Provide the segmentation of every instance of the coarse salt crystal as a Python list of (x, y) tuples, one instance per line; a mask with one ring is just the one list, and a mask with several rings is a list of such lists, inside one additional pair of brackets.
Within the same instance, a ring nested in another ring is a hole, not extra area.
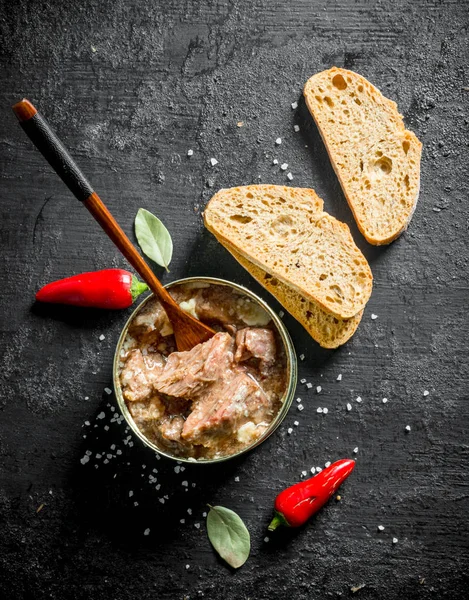
[(299, 422), (298, 421), (294, 421), (294, 426), (299, 426)]
[(394, 544), (398, 543), (398, 538), (394, 537), (392, 541), (393, 545)]
[(305, 356), (304, 354), (300, 354), (299, 358), (300, 358), (301, 361), (304, 361), (305, 357)]
[(310, 389), (313, 387), (313, 384), (309, 382), (306, 384), (306, 386), (309, 390)]
[(328, 409), (329, 408), (325, 407), (323, 409), (323, 414), (327, 414), (328, 413)]
[(192, 151), (194, 150), (190, 149), (187, 151), (187, 156), (192, 156), (194, 152)]
[(218, 160), (214, 158), (211, 158), (210, 161), (211, 165), (214, 166), (218, 164)]
[(185, 487), (188, 487), (188, 482), (189, 481), (185, 480), (181, 482), (181, 485)]
[(293, 430), (292, 428), (288, 428), (287, 431), (288, 434), (292, 434)]
[(274, 165), (277, 165), (279, 161), (277, 160), (279, 159), (274, 159), (273, 162)]
[(409, 432), (411, 431), (411, 426), (409, 425), (408, 424), (405, 428), (406, 431)]
[(336, 379), (337, 381), (341, 381), (342, 379), (342, 374), (339, 374)]
[(322, 468), (318, 466), (317, 468), (316, 466), (316, 470), (318, 473), (322, 471)]
[(291, 172), (290, 172), (288, 173), (287, 174), (287, 178), (291, 181), (293, 178), (293, 176)]
[(234, 478), (235, 482), (239, 482), (240, 480), (239, 476), (237, 476)]
[(282, 143), (282, 139), (280, 137), (276, 139), (275, 142), (276, 145), (280, 145)]
[(106, 416), (105, 415), (104, 411), (101, 411), (97, 416), (96, 418), (98, 419), (102, 419)]
[(163, 498), (159, 498), (159, 502), (163, 504), (165, 503), (165, 499)]
[(296, 400), (297, 403), (301, 403), (302, 400), (299, 396)]
[(357, 448), (359, 447), (356, 447), (353, 449), (353, 453), (356, 454), (357, 454), (359, 449)]
[(298, 103), (296, 101), (291, 104), (291, 108), (294, 110), (298, 107)]
[(351, 411), (352, 409), (352, 405), (349, 403), (347, 403), (346, 407), (348, 411)]
[(105, 339), (105, 336), (106, 335), (102, 334), (99, 336), (99, 340), (102, 341)]
[(90, 458), (88, 455), (83, 456), (80, 460), (81, 464), (84, 465), (89, 462)]
[(178, 465), (177, 464), (174, 468), (174, 472), (177, 474), (179, 474), (180, 470), (180, 466)]
[(197, 529), (200, 529), (200, 523), (194, 523), (194, 527)]
[(423, 393), (424, 396), (428, 396), (429, 395), (429, 391), (427, 390), (426, 389)]
[(327, 461), (324, 466), (326, 467), (324, 468), (328, 468), (331, 464), (331, 462), (329, 461)]
[(359, 395), (356, 399), (356, 402), (361, 403), (362, 401), (362, 399)]
[(190, 570), (190, 565), (188, 564), (187, 563), (185, 567), (187, 571), (189, 568)]
[(318, 386), (317, 385), (316, 390), (318, 394), (322, 391), (322, 387), (321, 386)]
[(284, 314), (285, 314), (284, 311), (279, 311), (279, 313), (278, 313), (280, 318), (283, 318)]
[(383, 398), (382, 400), (382, 404), (383, 402), (384, 404), (388, 402), (388, 399), (387, 398)]
[(316, 469), (315, 467), (311, 467), (310, 471), (313, 475), (314, 473), (315, 475)]
[(306, 383), (306, 378), (305, 380), (304, 378), (300, 380), (301, 385), (302, 384)]
[(382, 525), (378, 525), (378, 530), (380, 531), (384, 531), (385, 527)]
[(299, 126), (295, 124), (293, 128), (295, 132), (299, 132), (300, 131), (300, 127)]
[(374, 320), (375, 320), (379, 317), (377, 315), (372, 313), (371, 315), (371, 319)]
[(317, 409), (317, 413), (323, 413), (323, 408), (319, 407)]
[(183, 518), (184, 519), (180, 519), (180, 523), (183, 524), (185, 523), (185, 519)]
[(130, 496), (128, 497), (132, 497), (134, 494), (135, 493), (131, 490), (130, 490), (128, 495)]
[(188, 507), (187, 512), (189, 515), (192, 515), (192, 510), (193, 509), (189, 508)]
[(269, 542), (269, 537), (265, 537), (264, 540), (265, 543)]
[(113, 394), (112, 393), (112, 390), (110, 388), (106, 387), (105, 386), (104, 391), (105, 393), (109, 395)]
[(300, 412), (301, 411), (304, 409), (304, 406), (301, 404), (299, 404), (297, 408)]
[(204, 517), (208, 516), (207, 515), (207, 512), (203, 512), (202, 515)]
[(307, 471), (302, 471), (301, 474), (302, 477), (306, 477), (307, 475)]
[(148, 536), (150, 533), (150, 528), (146, 528), (148, 529), (145, 529), (144, 534), (146, 536)]
[(286, 170), (288, 168), (288, 164), (286, 163), (284, 163), (280, 166), (281, 170)]

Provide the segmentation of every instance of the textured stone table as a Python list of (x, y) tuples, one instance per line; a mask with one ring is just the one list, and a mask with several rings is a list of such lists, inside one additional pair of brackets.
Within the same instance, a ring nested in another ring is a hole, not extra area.
[[(28, 2), (2, 3), (1, 25), (1, 265), (0, 528), (0, 596), (6, 599), (272, 599), (306, 600), (330, 598), (394, 599), (467, 597), (469, 547), (467, 458), (468, 454), (468, 243), (468, 4), (462, 0), (366, 1), (138, 1)], [(132, 235), (135, 212), (142, 206), (161, 216), (173, 235), (175, 251), (170, 275), (157, 271), (164, 281), (190, 275), (216, 275), (244, 284), (274, 303), (203, 228), (200, 211), (218, 188), (260, 182), (289, 184), (285, 172), (272, 165), (273, 157), (288, 163), (295, 186), (314, 187), (331, 213), (348, 224), (375, 272), (374, 292), (359, 330), (347, 345), (336, 351), (322, 351), (288, 315), (284, 317), (300, 355), (300, 377), (315, 384), (311, 390), (298, 386), (305, 408), (300, 414), (294, 406), (282, 427), (259, 450), (217, 468), (188, 468), (181, 474), (128, 438), (113, 399), (104, 389), (111, 386), (112, 351), (129, 312), (109, 313), (34, 305), (34, 292), (46, 282), (86, 270), (125, 266), (123, 259), (36, 152), (15, 121), (9, 105), (26, 95), (48, 118), (125, 230)], [(388, 248), (371, 248), (358, 233), (321, 141), (301, 101), (302, 86), (310, 75), (335, 64), (361, 72), (398, 104), (407, 124), (424, 143), (420, 202), (408, 232)], [(341, 490), (342, 501), (330, 503), (304, 530), (280, 531), (264, 540), (276, 492), (299, 478), (302, 471), (354, 453), (357, 447), (357, 468)], [(233, 573), (215, 556), (207, 539), (203, 514), (207, 503), (230, 506), (243, 517), (252, 535), (252, 556), (243, 568)], [(289, 436), (287, 430), (298, 418), (299, 424)]]

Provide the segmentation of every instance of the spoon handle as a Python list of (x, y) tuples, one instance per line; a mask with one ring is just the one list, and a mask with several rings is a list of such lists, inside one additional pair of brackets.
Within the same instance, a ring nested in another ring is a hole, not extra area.
[(172, 298), (156, 277), (94, 190), (59, 139), (45, 120), (28, 100), (24, 99), (12, 107), (22, 128), (40, 152), (78, 200), (82, 202), (128, 261), (140, 275), (160, 301), (164, 308), (174, 309), (178, 307)]

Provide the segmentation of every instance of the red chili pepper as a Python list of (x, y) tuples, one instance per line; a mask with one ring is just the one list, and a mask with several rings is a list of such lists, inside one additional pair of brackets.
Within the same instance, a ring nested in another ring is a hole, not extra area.
[(267, 529), (273, 531), (280, 525), (285, 525), (291, 527), (298, 527), (302, 525), (325, 504), (354, 469), (355, 461), (350, 459), (344, 459), (336, 462), (322, 471), (316, 476), (300, 482), (284, 490), (277, 497), (275, 503), (275, 516)]
[(122, 309), (131, 306), (135, 300), (140, 294), (148, 289), (147, 285), (139, 280), (129, 272), (121, 269), (108, 269), (94, 272), (89, 272), (77, 275), (50, 283), (39, 290), (36, 295), (36, 300), (43, 302), (64, 304), (85, 307), (90, 307), (110, 309)]

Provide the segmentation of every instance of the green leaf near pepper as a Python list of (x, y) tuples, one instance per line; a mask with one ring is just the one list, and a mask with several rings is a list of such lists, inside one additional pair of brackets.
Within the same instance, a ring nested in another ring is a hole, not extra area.
[(249, 556), (250, 550), (250, 534), (241, 518), (232, 510), (219, 506), (211, 507), (207, 517), (207, 530), (208, 536), (214, 548), (218, 553), (228, 564), (234, 568), (239, 568), (244, 564)]
[(135, 219), (135, 231), (138, 242), (143, 252), (151, 259), (159, 265), (164, 267), (167, 271), (172, 257), (173, 247), (171, 236), (164, 224), (157, 217), (147, 210), (140, 208)]

